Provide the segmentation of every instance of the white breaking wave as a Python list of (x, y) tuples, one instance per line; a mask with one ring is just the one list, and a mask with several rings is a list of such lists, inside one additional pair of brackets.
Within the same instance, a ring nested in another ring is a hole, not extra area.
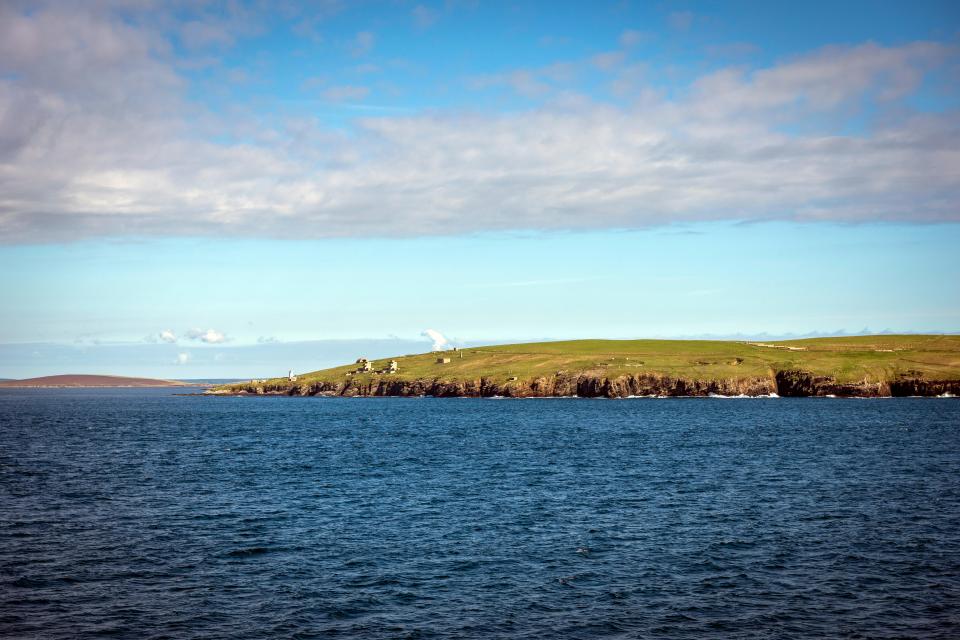
[(746, 398), (755, 399), (760, 399), (779, 398), (780, 396), (776, 393), (756, 395), (738, 394), (740, 395), (730, 395), (714, 394), (712, 393), (707, 396), (712, 398), (733, 399), (742, 399)]

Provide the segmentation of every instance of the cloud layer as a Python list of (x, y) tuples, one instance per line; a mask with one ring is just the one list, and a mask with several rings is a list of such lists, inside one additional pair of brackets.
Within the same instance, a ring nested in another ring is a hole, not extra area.
[[(760, 69), (737, 67), (705, 73), (668, 96), (643, 81), (642, 67), (626, 63), (623, 51), (609, 52), (580, 63), (514, 71), (486, 81), (538, 100), (530, 109), (500, 113), (448, 111), (357, 119), (349, 135), (311, 119), (291, 118), (265, 128), (249, 115), (215, 115), (188, 97), (190, 88), (181, 49), (228, 46), (246, 26), (192, 20), (163, 31), (99, 3), (43, 5), (32, 11), (13, 3), (0, 6), (0, 241), (8, 243), (60, 241), (95, 236), (223, 235), (293, 237), (401, 236), (520, 229), (623, 228), (702, 220), (960, 221), (960, 116), (952, 109), (917, 109), (911, 102), (923, 85), (945, 76), (949, 101), (960, 55), (954, 46), (925, 41), (889, 47), (870, 43), (816, 51)], [(607, 79), (624, 101), (604, 102), (570, 91), (563, 82), (587, 68)], [(365, 86), (336, 86), (326, 89), (330, 100), (363, 99)], [(374, 49), (375, 34), (364, 31), (352, 38), (351, 54), (364, 57)], [(624, 32), (625, 47), (639, 42), (640, 33)], [(690, 28), (689, 21), (679, 16), (675, 27)]]

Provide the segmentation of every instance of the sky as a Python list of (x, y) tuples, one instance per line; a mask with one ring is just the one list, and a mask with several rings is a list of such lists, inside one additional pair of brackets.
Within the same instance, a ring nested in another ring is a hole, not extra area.
[(960, 326), (960, 5), (955, 2), (399, 2), (156, 2), (144, 0), (0, 2), (0, 378), (90, 372), (182, 378), (259, 377), (453, 345), (574, 338), (803, 336), (869, 332), (958, 332)]

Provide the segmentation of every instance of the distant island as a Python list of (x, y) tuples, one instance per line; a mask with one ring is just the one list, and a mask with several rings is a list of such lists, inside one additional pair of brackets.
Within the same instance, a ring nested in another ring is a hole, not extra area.
[(580, 340), (491, 346), (400, 356), (374, 361), (359, 357), (355, 363), (299, 375), (223, 385), (207, 390), (207, 394), (224, 395), (505, 397), (547, 397), (730, 396), (837, 397), (960, 396), (960, 335), (880, 335), (779, 341), (623, 340)]
[(0, 381), (0, 388), (30, 388), (99, 387), (169, 387), (192, 386), (185, 382), (169, 380), (105, 375), (67, 374), (32, 378), (19, 380), (10, 380)]

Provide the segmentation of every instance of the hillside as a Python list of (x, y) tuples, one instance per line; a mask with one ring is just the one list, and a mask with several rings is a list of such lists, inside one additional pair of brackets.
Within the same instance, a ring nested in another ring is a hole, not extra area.
[(143, 378), (102, 375), (66, 374), (25, 379), (0, 381), (0, 387), (12, 388), (47, 387), (165, 387), (188, 386), (187, 383), (177, 381)]
[[(926, 335), (882, 335), (767, 342), (648, 340), (584, 340), (495, 346), (396, 357), (398, 372), (378, 372), (386, 369), (389, 359), (373, 362), (373, 372), (357, 372), (357, 363), (300, 375), (295, 382), (282, 378), (219, 386), (210, 393), (366, 396), (371, 395), (505, 396), (550, 396), (624, 397), (634, 395), (718, 395), (852, 396), (939, 395), (960, 393), (960, 336)], [(438, 358), (450, 358), (448, 363), (438, 363)]]

